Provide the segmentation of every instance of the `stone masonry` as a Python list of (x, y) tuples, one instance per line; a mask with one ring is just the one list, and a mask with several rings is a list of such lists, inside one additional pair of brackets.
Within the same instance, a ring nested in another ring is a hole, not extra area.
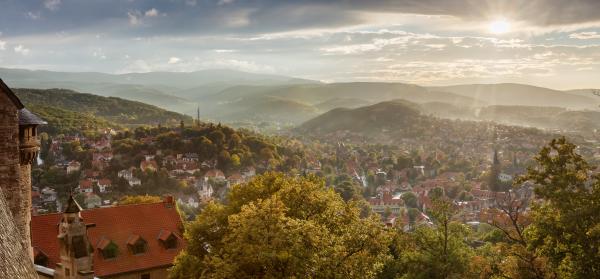
[[(0, 187), (5, 198), (20, 236), (19, 241), (32, 257), (29, 223), (31, 211), (30, 200), (31, 186), (30, 165), (20, 165), (18, 110), (20, 109), (14, 101), (9, 98), (9, 92), (0, 92)], [(0, 91), (4, 88), (0, 86)]]

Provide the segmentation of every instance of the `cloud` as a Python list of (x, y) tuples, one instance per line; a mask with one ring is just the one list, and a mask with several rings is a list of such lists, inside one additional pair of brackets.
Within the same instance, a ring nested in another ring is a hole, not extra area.
[(185, 0), (185, 4), (188, 6), (192, 6), (192, 7), (197, 5), (197, 1), (195, 0)]
[(54, 11), (58, 10), (58, 9), (61, 4), (61, 0), (44, 0), (44, 6), (49, 10)]
[(146, 11), (145, 14), (146, 17), (154, 17), (159, 15), (157, 14), (159, 14), (157, 9), (153, 8), (151, 9)]
[(41, 13), (39, 12), (34, 12), (29, 11), (26, 15), (31, 19), (36, 20), (40, 19), (41, 15)]
[(218, 0), (217, 5), (223, 5), (230, 4), (234, 2), (234, 0)]
[(24, 46), (20, 44), (15, 47), (14, 46), (14, 51), (19, 54), (26, 55), (28, 55), (30, 51), (29, 49), (24, 47)]
[(141, 23), (140, 15), (141, 17), (141, 15), (139, 11), (131, 11), (127, 13), (129, 20), (130, 25), (137, 25)]
[(0, 41), (0, 50), (5, 50), (6, 48), (6, 42), (1, 40)]
[(569, 35), (569, 38), (576, 39), (584, 40), (591, 39), (600, 39), (600, 34), (596, 32), (582, 32), (578, 33), (573, 33)]
[(237, 52), (237, 50), (229, 49), (215, 49), (214, 51), (217, 53), (232, 53)]
[(170, 57), (168, 61), (168, 64), (176, 64), (182, 61), (181, 60), (181, 59), (177, 57)]

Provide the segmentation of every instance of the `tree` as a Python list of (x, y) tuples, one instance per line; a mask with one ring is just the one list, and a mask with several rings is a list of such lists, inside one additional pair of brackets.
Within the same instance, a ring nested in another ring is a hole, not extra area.
[(433, 200), (435, 199), (439, 199), (444, 197), (444, 189), (438, 186), (430, 190), (428, 194), (428, 197)]
[(542, 199), (534, 205), (531, 213), (532, 223), (526, 230), (526, 235), (537, 254), (547, 257), (551, 266), (560, 278), (600, 278), (600, 174), (590, 175), (592, 169), (577, 151), (577, 147), (563, 138), (551, 140), (549, 145), (543, 148), (535, 159), (537, 166), (529, 169), (527, 174), (519, 181), (530, 181), (537, 185), (535, 189), (536, 197)]
[(414, 193), (410, 192), (405, 192), (407, 193), (403, 193), (401, 197), (405, 204), (408, 208), (418, 208), (417, 197)]
[[(509, 191), (504, 195), (498, 195), (496, 199), (497, 206), (489, 211), (492, 216), (492, 220), (490, 223), (495, 229), (490, 236), (502, 240), (491, 246), (496, 251), (495, 255), (487, 254), (490, 269), (495, 271), (499, 275), (510, 278), (539, 278), (537, 279), (549, 278), (549, 274), (545, 270), (546, 262), (545, 258), (535, 254), (530, 248), (530, 244), (525, 234), (526, 228), (532, 221), (526, 213), (530, 197), (526, 195), (520, 197), (513, 191)], [(503, 259), (500, 261), (493, 259), (499, 256)]]
[(158, 196), (152, 196), (147, 195), (143, 196), (125, 196), (120, 199), (119, 204), (120, 205), (138, 204), (153, 203), (157, 203), (162, 201), (162, 198)]
[(185, 235), (189, 246), (178, 256), (170, 274), (171, 278), (307, 278), (323, 277), (373, 278), (380, 269), (387, 257), (387, 247), (389, 243), (389, 234), (380, 224), (379, 217), (374, 215), (364, 218), (360, 217), (360, 209), (355, 202), (346, 203), (330, 189), (326, 188), (322, 180), (315, 177), (287, 177), (282, 174), (268, 173), (254, 179), (244, 186), (234, 186), (228, 194), (228, 204), (212, 203), (208, 204), (202, 213), (187, 227)]
[(473, 257), (472, 251), (465, 240), (469, 233), (468, 227), (452, 219), (456, 211), (451, 201), (441, 198), (433, 201), (433, 205), (431, 209), (432, 226), (422, 225), (416, 228), (413, 233), (397, 232), (395, 240), (399, 242), (394, 242), (391, 248), (392, 254), (395, 259), (386, 264), (385, 275), (379, 278), (463, 278), (471, 276), (471, 261)]

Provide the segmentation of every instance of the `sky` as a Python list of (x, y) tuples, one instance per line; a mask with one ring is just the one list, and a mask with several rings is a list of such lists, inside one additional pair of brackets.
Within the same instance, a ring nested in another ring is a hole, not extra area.
[(0, 0), (0, 67), (62, 71), (119, 73), (161, 71), (193, 71), (207, 69), (232, 69), (258, 73), (280, 74), (329, 82), (364, 81), (404, 82), (425, 85), (443, 85), (471, 83), (519, 82), (559, 89), (600, 88), (600, 0), (305, 0), (67, 0)]

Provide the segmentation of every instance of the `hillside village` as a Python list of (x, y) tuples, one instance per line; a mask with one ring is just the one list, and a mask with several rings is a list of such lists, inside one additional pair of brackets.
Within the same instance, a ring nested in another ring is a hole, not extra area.
[[(179, 127), (141, 127), (131, 131), (109, 129), (98, 132), (96, 137), (90, 138), (77, 134), (48, 137), (42, 143), (41, 158), (44, 162), (38, 168), (40, 175), (34, 181), (33, 195), (34, 215), (61, 211), (62, 200), (71, 192), (84, 208), (110, 207), (117, 204), (124, 196), (173, 194), (177, 201), (186, 211), (190, 220), (211, 200), (222, 201), (232, 186), (247, 182), (256, 175), (269, 171), (285, 171), (291, 175), (315, 174), (326, 179), (328, 186), (336, 190), (346, 199), (366, 199), (372, 211), (381, 214), (383, 223), (392, 226), (401, 226), (408, 230), (417, 223), (428, 221), (427, 210), (431, 203), (430, 195), (443, 195), (454, 200), (461, 209), (462, 222), (486, 222), (488, 209), (496, 207), (495, 201), (504, 196), (515, 178), (524, 173), (541, 146), (552, 138), (552, 134), (537, 130), (482, 122), (437, 120), (431, 123), (436, 129), (416, 131), (412, 128), (414, 136), (400, 136), (384, 129), (379, 136), (388, 135), (394, 142), (386, 145), (360, 133), (345, 131), (316, 136), (310, 135), (280, 141), (274, 146), (269, 138), (262, 139), (242, 130), (236, 131), (228, 127), (197, 122), (189, 127), (182, 123)], [(594, 143), (575, 137), (580, 143), (579, 152), (592, 160), (600, 160), (600, 148)], [(520, 195), (531, 196), (534, 188), (524, 184), (519, 191)], [(497, 185), (490, 186), (492, 169), (496, 169)]]

